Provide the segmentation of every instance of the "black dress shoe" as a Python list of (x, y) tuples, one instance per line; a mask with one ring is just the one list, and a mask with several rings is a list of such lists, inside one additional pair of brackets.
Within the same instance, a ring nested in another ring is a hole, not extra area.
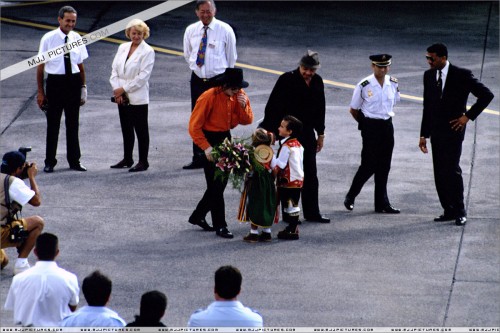
[(351, 197), (346, 196), (344, 201), (344, 205), (347, 210), (352, 211), (354, 207), (354, 199), (349, 198)]
[(461, 226), (465, 225), (467, 221), (467, 218), (464, 216), (456, 218), (455, 223), (456, 225)]
[(200, 226), (203, 230), (208, 231), (214, 231), (215, 229), (207, 223), (205, 219), (198, 219), (192, 216), (188, 220), (191, 224)]
[(72, 165), (70, 165), (70, 169), (78, 171), (87, 171), (86, 167), (84, 166), (80, 163)]
[(145, 162), (145, 163), (139, 161), (135, 166), (129, 169), (129, 172), (137, 172), (146, 171), (149, 167), (149, 163)]
[(110, 166), (110, 168), (118, 169), (119, 168), (129, 168), (133, 165), (134, 161), (132, 160), (130, 161), (122, 160), (116, 164)]
[(43, 170), (44, 170), (44, 172), (48, 173), (52, 173), (54, 170), (54, 166), (46, 165)]
[(378, 213), (396, 214), (399, 214), (400, 212), (400, 210), (391, 206), (392, 205), (387, 205), (386, 207), (379, 209), (381, 208), (377, 208), (374, 210)]
[(194, 169), (199, 169), (204, 167), (204, 166), (203, 162), (199, 161), (192, 161), (192, 162), (188, 164), (183, 166), (183, 169), (187, 170)]
[(317, 215), (319, 216), (309, 217), (305, 218), (306, 221), (311, 222), (329, 223), (330, 223), (330, 219), (325, 217), (321, 215)]
[(454, 217), (449, 215), (443, 214), (438, 217), (434, 218), (434, 221), (437, 222), (442, 222), (455, 220), (455, 218)]
[(216, 235), (223, 238), (227, 238), (230, 239), (234, 237), (234, 235), (226, 228), (228, 227), (224, 227), (216, 231)]

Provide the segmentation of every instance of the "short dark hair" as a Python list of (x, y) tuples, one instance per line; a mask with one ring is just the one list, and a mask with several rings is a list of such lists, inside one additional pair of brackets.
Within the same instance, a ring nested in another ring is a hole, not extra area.
[(82, 290), (85, 298), (89, 306), (105, 306), (111, 294), (112, 288), (112, 281), (108, 277), (104, 275), (98, 270), (97, 270), (84, 278), (82, 285)]
[(441, 43), (435, 43), (427, 48), (427, 52), (430, 53), (435, 53), (437, 56), (442, 57), (446, 56), (448, 59), (448, 52), (447, 47), (445, 44)]
[(287, 125), (287, 129), (293, 132), (291, 134), (290, 138), (296, 138), (300, 135), (302, 131), (303, 125), (301, 121), (295, 117), (290, 115), (286, 115), (283, 119), (284, 122), (285, 120), (288, 124)]
[(236, 297), (239, 293), (241, 289), (242, 277), (241, 273), (236, 267), (230, 266), (221, 266), (215, 273), (215, 291), (221, 298), (228, 299), (232, 299)]
[(160, 320), (164, 314), (167, 307), (167, 298), (165, 294), (157, 290), (153, 290), (145, 293), (142, 295), (140, 305), (140, 315), (141, 319), (149, 321), (160, 321)]
[(40, 261), (53, 261), (57, 255), (58, 245), (58, 238), (56, 235), (49, 233), (43, 233), (37, 237), (35, 247), (37, 256)]
[(64, 6), (59, 10), (58, 15), (61, 19), (64, 18), (65, 13), (72, 13), (77, 14), (77, 12), (73, 7), (69, 6)]
[(202, 4), (209, 3), (210, 3), (214, 10), (215, 8), (216, 10), (216, 5), (214, 0), (197, 0), (196, 3), (196, 10), (199, 10), (199, 8)]

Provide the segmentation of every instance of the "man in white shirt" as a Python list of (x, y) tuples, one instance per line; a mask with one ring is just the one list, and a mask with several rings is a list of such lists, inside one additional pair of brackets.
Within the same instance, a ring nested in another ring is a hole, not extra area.
[[(199, 21), (188, 26), (185, 31), (183, 43), (184, 52), (184, 56), (192, 72), (190, 81), (192, 109), (193, 110), (197, 100), (200, 95), (207, 90), (217, 85), (217, 81), (224, 72), (226, 68), (234, 68), (237, 59), (236, 42), (235, 34), (231, 26), (226, 23), (215, 18), (216, 10), (216, 6), (214, 0), (197, 0), (195, 11)], [(194, 169), (203, 168), (204, 160), (204, 151), (193, 143), (193, 155), (192, 162), (184, 166), (183, 169)]]
[[(12, 151), (5, 154), (2, 159), (0, 178), (0, 212), (1, 240), (0, 261), (2, 270), (10, 262), (3, 248), (16, 247), (18, 252), (18, 257), (15, 263), (14, 270), (14, 274), (27, 270), (30, 266), (28, 260), (28, 256), (35, 245), (35, 241), (42, 231), (44, 226), (44, 220), (39, 216), (32, 216), (21, 218), (20, 214), (22, 207), (29, 203), (32, 207), (41, 205), (41, 195), (35, 177), (38, 171), (36, 163), (26, 164), (26, 155), (18, 151)], [(11, 230), (22, 230), (28, 233), (26, 239), (12, 239)], [(30, 184), (30, 188), (20, 179), (28, 177)], [(8, 192), (5, 191), (8, 185)], [(7, 206), (11, 207), (10, 212)]]
[(98, 271), (95, 271), (84, 279), (82, 285), (82, 290), (88, 305), (81, 308), (73, 314), (71, 314), (62, 321), (60, 326), (65, 327), (124, 327), (126, 323), (116, 312), (105, 306), (109, 301), (112, 289), (112, 283), (109, 278)]
[(192, 314), (188, 322), (188, 327), (263, 327), (263, 317), (256, 311), (244, 306), (237, 299), (241, 289), (242, 276), (239, 270), (232, 266), (222, 266), (215, 272), (215, 285), (214, 290), (215, 302), (211, 303), (206, 309), (200, 309)]
[[(62, 56), (54, 58), (47, 62), (39, 64), (37, 68), (37, 83), (38, 87), (37, 104), (46, 114), (47, 118), (46, 157), (44, 171), (48, 173), (52, 173), (57, 162), (56, 155), (60, 125), (63, 109), (65, 114), (67, 149), (67, 160), (71, 169), (78, 171), (86, 171), (85, 167), (80, 163), (81, 152), (79, 142), (79, 108), (87, 101), (87, 90), (83, 62), (88, 56), (84, 41), (77, 32), (72, 31), (76, 25), (77, 13), (72, 6), (64, 6), (59, 11), (58, 21), (60, 26), (56, 29), (45, 34), (40, 41), (39, 54), (55, 48), (60, 53), (70, 50)], [(44, 72), (48, 73), (45, 90), (44, 89)]]
[(39, 260), (35, 266), (20, 274), (14, 277), (6, 299), (5, 309), (9, 310), (13, 310), (15, 323), (27, 327), (58, 327), (61, 320), (75, 310), (79, 300), (79, 289), (76, 275), (60, 268), (54, 260), (59, 253), (58, 242), (57, 236), (49, 233), (43, 233), (37, 238), (36, 245), (34, 252)]

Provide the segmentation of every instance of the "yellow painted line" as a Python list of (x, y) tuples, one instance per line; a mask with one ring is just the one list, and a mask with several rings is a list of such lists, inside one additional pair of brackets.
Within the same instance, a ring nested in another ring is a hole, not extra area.
[(27, 6), (38, 5), (54, 3), (63, 2), (67, 0), (54, 0), (52, 1), (34, 2), (19, 3), (13, 4), (8, 4), (0, 6), (2, 8), (9, 8)]
[[(25, 26), (50, 30), (57, 28), (57, 27), (44, 24), (35, 23), (16, 20), (0, 17), (0, 21)], [(247, 64), (240, 63), (236, 63), (236, 66), (243, 68), (278, 75), (282, 75), (284, 72)], [(354, 89), (355, 85), (329, 80), (323, 80), (325, 84), (330, 85), (337, 87), (349, 89)], [(174, 55), (179, 56), (183, 56), (183, 52), (168, 49), (162, 47), (152, 46), (155, 51), (162, 53)], [(405, 94), (401, 94), (401, 97), (405, 99), (417, 102), (423, 102), (423, 98), (415, 96)], [(122, 40), (115, 38), (108, 37), (102, 39), (102, 40), (114, 43), (120, 44), (128, 41)], [(496, 110), (486, 109), (482, 112), (494, 115), (500, 116), (500, 112)], [(81, 35), (88, 34), (85, 32), (81, 32), (74, 30)]]

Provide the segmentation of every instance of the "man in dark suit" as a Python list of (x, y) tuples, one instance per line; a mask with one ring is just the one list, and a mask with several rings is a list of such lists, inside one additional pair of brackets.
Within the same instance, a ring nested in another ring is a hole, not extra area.
[[(491, 91), (475, 78), (470, 70), (460, 68), (449, 63), (447, 47), (443, 44), (438, 43), (428, 47), (426, 57), (431, 68), (424, 73), (424, 94), (423, 113), (419, 144), (420, 150), (424, 153), (428, 153), (427, 144), (427, 138), (431, 138), (434, 173), (436, 188), (440, 202), (444, 210), (443, 214), (433, 220), (437, 222), (455, 220), (456, 225), (465, 225), (467, 220), (464, 202), (464, 189), (461, 169), (459, 165), (466, 125), (469, 120), (475, 120), (478, 116), (488, 105), (494, 97)], [(467, 100), (470, 93), (477, 97), (476, 103), (467, 111), (466, 106)]]

